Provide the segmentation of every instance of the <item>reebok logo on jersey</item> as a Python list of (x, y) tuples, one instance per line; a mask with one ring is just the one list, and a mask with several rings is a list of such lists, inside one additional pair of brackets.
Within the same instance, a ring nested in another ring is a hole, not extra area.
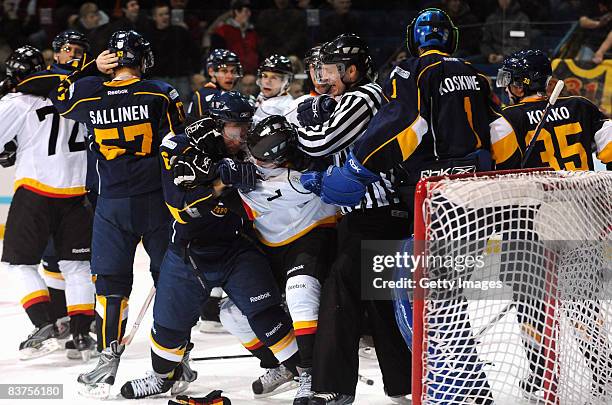
[(78, 249), (72, 249), (72, 251), (71, 252), (75, 254), (85, 253), (89, 253), (90, 252), (90, 248), (80, 248)]
[(457, 174), (461, 174), (472, 173), (476, 171), (476, 166), (458, 166), (460, 167), (443, 168), (437, 169), (433, 169), (425, 170), (421, 171), (421, 179), (434, 176), (439, 176)]
[(299, 265), (297, 266), (296, 266), (292, 268), (288, 271), (287, 270), (287, 275), (288, 275), (294, 272), (299, 270), (304, 269), (304, 265)]
[(111, 96), (112, 95), (123, 94), (127, 94), (128, 92), (128, 90), (126, 89), (121, 89), (119, 90), (113, 90), (107, 91), (107, 95)]
[(252, 302), (252, 303), (260, 301), (264, 299), (272, 297), (270, 292), (266, 292), (264, 293), (259, 295), (255, 297), (250, 297), (250, 302)]
[(268, 332), (265, 333), (266, 337), (270, 337), (271, 336), (279, 330), (283, 325), (282, 321), (281, 323), (280, 321), (273, 329)]
[(288, 291), (296, 289), (307, 289), (307, 285), (304, 283), (300, 283), (302, 284), (299, 284), (287, 286), (287, 289)]
[(349, 159), (349, 164), (354, 171), (358, 173), (361, 171), (361, 168), (357, 165), (353, 159)]

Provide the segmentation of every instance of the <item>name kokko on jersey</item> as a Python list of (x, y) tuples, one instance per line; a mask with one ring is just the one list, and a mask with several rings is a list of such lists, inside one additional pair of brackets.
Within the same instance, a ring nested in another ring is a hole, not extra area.
[(85, 194), (86, 156), (86, 126), (60, 116), (50, 99), (22, 93), (9, 93), (0, 99), (0, 152), (5, 144), (16, 137), (18, 144), (16, 166), (15, 188), (24, 187), (34, 192), (51, 197), (69, 197)]
[[(555, 105), (551, 107), (525, 167), (550, 167), (556, 170), (594, 170), (592, 151), (596, 152), (598, 158), (605, 164), (612, 163), (612, 122), (595, 105), (585, 98), (577, 96), (559, 97)], [(530, 144), (548, 101), (540, 96), (526, 97), (521, 102), (503, 109), (502, 114), (491, 126), (491, 136), (493, 156), (499, 169), (519, 168), (528, 144)]]

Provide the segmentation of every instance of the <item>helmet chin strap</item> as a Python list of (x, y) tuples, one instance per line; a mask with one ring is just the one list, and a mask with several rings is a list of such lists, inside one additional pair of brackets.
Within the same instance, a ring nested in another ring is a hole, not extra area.
[(512, 105), (519, 103), (522, 98), (522, 96), (519, 96), (513, 93), (509, 86), (507, 87), (506, 88), (506, 92), (509, 97), (510, 100)]

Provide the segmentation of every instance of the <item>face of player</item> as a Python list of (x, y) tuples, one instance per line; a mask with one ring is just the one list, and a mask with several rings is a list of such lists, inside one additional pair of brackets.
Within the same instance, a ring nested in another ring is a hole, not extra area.
[(226, 122), (223, 127), (223, 138), (226, 148), (230, 154), (234, 155), (245, 148), (245, 144), (248, 131), (251, 123)]
[(506, 93), (512, 105), (513, 104), (517, 103), (522, 98), (525, 96), (524, 88), (511, 84), (506, 87)]
[(84, 49), (81, 45), (72, 44), (66, 43), (68, 44), (63, 45), (60, 52), (54, 53), (54, 59), (57, 63), (61, 64), (65, 64), (75, 59), (82, 59), (84, 53)]
[(209, 71), (210, 77), (214, 78), (214, 82), (218, 84), (223, 90), (228, 91), (233, 89), (238, 78), (238, 70), (237, 66), (233, 65), (229, 65), (225, 66), (221, 66), (215, 71), (211, 68)]
[(261, 76), (258, 80), (258, 84), (264, 97), (269, 98), (274, 97), (279, 95), (286, 83), (285, 75), (276, 72), (264, 71)]
[(337, 96), (343, 94), (346, 90), (346, 86), (342, 80), (346, 72), (343, 64), (321, 64), (315, 68), (315, 77), (318, 83), (330, 86), (326, 94), (333, 96)]
[(319, 94), (327, 94), (329, 91), (329, 85), (318, 82), (315, 73), (315, 66), (313, 65), (309, 65), (309, 71), (310, 77), (313, 83), (315, 91)]

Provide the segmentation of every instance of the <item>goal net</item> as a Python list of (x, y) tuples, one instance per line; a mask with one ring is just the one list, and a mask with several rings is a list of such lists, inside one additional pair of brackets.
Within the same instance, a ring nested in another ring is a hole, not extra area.
[(415, 254), (426, 258), (414, 272), (413, 351), (413, 404), (420, 404), (612, 404), (612, 172), (554, 172), (540, 169), (423, 179), (417, 187), (415, 217)]

